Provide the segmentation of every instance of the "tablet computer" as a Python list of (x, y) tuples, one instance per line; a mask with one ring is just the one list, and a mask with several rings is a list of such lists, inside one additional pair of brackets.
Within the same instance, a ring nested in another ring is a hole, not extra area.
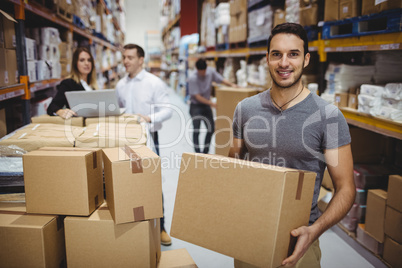
[(125, 108), (120, 108), (118, 102), (115, 90), (111, 89), (105, 90), (81, 91), (74, 91), (64, 92), (71, 110), (75, 111), (79, 117), (95, 117), (116, 116), (120, 115), (124, 112)]

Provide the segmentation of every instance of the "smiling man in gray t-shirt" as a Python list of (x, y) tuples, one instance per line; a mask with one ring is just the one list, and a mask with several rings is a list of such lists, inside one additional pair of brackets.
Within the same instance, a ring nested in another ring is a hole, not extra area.
[[(304, 87), (301, 81), (303, 70), (309, 63), (308, 42), (306, 33), (301, 25), (292, 23), (286, 23), (275, 26), (268, 41), (267, 64), (273, 83), (272, 88), (255, 96), (246, 99), (239, 103), (234, 114), (233, 127), (233, 143), (228, 156), (248, 159), (254, 161), (292, 168), (317, 172), (309, 225), (300, 227), (291, 231), (291, 235), (298, 238), (295, 248), (291, 256), (282, 261), (282, 265), (286, 267), (320, 267), (321, 252), (319, 248), (318, 239), (320, 235), (343, 218), (352, 206), (355, 198), (355, 187), (353, 177), (353, 163), (350, 145), (351, 140), (347, 123), (341, 112), (334, 106), (327, 103)], [(320, 217), (317, 205), (317, 200), (325, 167), (327, 167), (335, 188), (335, 193), (325, 212)]]

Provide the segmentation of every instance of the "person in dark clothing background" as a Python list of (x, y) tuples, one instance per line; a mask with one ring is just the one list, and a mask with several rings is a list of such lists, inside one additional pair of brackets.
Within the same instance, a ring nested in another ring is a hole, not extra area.
[(77, 114), (74, 111), (70, 109), (67, 100), (65, 96), (65, 92), (72, 91), (77, 91), (84, 90), (89, 91), (93, 90), (98, 89), (96, 78), (96, 72), (94, 66), (94, 59), (89, 50), (85, 47), (78, 47), (73, 54), (71, 74), (70, 77), (62, 81), (57, 87), (57, 92), (55, 96), (47, 109), (47, 113), (52, 116), (55, 115), (59, 116), (65, 119), (68, 119)]

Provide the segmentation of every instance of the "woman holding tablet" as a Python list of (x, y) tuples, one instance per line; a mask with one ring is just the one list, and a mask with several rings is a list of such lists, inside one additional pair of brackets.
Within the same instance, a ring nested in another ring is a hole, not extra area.
[(98, 89), (96, 78), (96, 73), (94, 67), (94, 60), (89, 50), (85, 47), (80, 47), (75, 50), (73, 55), (72, 64), (72, 68), (70, 77), (62, 81), (57, 87), (57, 92), (46, 112), (50, 115), (57, 115), (65, 119), (69, 119), (73, 116), (76, 116), (76, 114), (72, 109), (71, 111), (65, 96), (65, 92), (72, 91), (86, 90), (87, 91)]

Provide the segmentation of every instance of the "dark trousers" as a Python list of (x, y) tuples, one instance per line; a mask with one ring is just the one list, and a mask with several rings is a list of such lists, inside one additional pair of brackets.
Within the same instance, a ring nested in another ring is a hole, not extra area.
[[(159, 152), (159, 147), (158, 132), (151, 132), (151, 133), (154, 143), (156, 151), (157, 154), (160, 155)], [(163, 192), (162, 194), (162, 204), (163, 212), (163, 216), (160, 220), (160, 225), (161, 231), (165, 230), (164, 225), (164, 207), (163, 205), (164, 201), (163, 196)]]
[(206, 154), (209, 152), (209, 148), (212, 136), (214, 132), (214, 128), (215, 128), (212, 110), (209, 105), (201, 104), (193, 104), (193, 102), (190, 106), (190, 114), (192, 118), (193, 126), (194, 130), (193, 135), (193, 140), (195, 152), (200, 153), (201, 151), (201, 147), (199, 141), (199, 133), (201, 122), (202, 121), (204, 122), (207, 128), (207, 133), (205, 139), (203, 150), (202, 152)]

